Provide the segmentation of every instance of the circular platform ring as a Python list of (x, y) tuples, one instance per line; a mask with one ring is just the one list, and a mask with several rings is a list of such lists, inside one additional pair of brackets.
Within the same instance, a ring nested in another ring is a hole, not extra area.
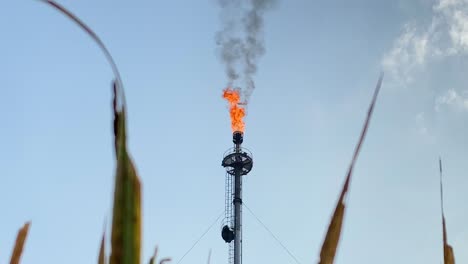
[(236, 175), (236, 171), (237, 173), (238, 171), (240, 176), (248, 174), (251, 170), (253, 166), (253, 161), (251, 157), (248, 153), (244, 152), (234, 152), (225, 156), (222, 163), (222, 166), (226, 168), (227, 173), (231, 175)]

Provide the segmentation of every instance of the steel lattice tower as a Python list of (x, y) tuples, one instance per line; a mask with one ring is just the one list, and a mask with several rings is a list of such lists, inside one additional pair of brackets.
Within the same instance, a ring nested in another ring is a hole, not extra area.
[(233, 139), (234, 147), (228, 150), (225, 154), (221, 165), (226, 168), (226, 217), (222, 231), (222, 237), (226, 243), (229, 243), (229, 263), (238, 264), (242, 264), (242, 177), (248, 174), (251, 170), (253, 165), (253, 161), (251, 153), (241, 147), (243, 140), (243, 133), (238, 131), (233, 133)]

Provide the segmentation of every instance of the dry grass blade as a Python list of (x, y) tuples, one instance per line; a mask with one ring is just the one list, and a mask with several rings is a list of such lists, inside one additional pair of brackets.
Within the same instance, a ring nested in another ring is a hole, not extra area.
[(448, 243), (447, 240), (447, 235), (445, 218), (443, 204), (443, 192), (442, 171), (442, 162), (440, 157), (439, 159), (440, 178), (440, 182), (441, 208), (442, 221), (443, 231), (443, 244), (444, 260), (444, 264), (455, 264), (453, 249)]
[(26, 238), (29, 231), (29, 228), (31, 223), (27, 221), (24, 225), (19, 231), (16, 239), (15, 246), (13, 250), (10, 262), (10, 264), (17, 264), (21, 261), (20, 260), (23, 250)]
[(165, 258), (161, 260), (160, 263), (160, 264), (164, 264), (164, 263), (172, 261), (172, 259), (170, 258)]
[[(156, 247), (154, 253), (149, 262), (149, 264), (155, 264), (157, 263), (158, 247)], [(158, 263), (163, 264), (167, 262), (169, 262), (173, 259), (169, 258), (165, 258), (163, 259)]]
[(453, 250), (451, 246), (447, 244), (444, 247), (444, 264), (455, 264), (455, 262)]
[[(345, 206), (341, 197), (330, 222), (326, 236), (321, 249), (320, 255), (320, 259), (319, 264), (333, 264), (336, 252), (336, 251), (340, 237), (344, 215)], [(344, 196), (345, 192), (344, 190), (341, 195)]]
[(336, 251), (340, 238), (345, 209), (345, 198), (347, 193), (353, 170), (356, 161), (365, 138), (374, 108), (383, 79), (383, 74), (381, 74), (376, 87), (374, 93), (367, 115), (359, 140), (354, 152), (347, 174), (346, 179), (329, 226), (321, 249), (319, 264), (333, 264), (336, 252)]
[(156, 247), (154, 253), (149, 262), (149, 264), (155, 264), (156, 262), (157, 255), (158, 251), (158, 247)]
[(117, 83), (114, 82), (114, 112), (115, 116), (114, 120), (115, 144), (117, 163), (117, 168), (115, 182), (112, 230), (111, 240), (112, 244), (110, 262), (110, 264), (133, 264), (140, 263), (141, 224), (141, 185), (134, 166), (128, 154), (126, 146), (126, 123), (125, 108), (119, 111), (116, 107), (117, 95)]
[(105, 244), (105, 232), (104, 230), (100, 245), (100, 247), (98, 259), (98, 264), (106, 264), (106, 258), (105, 253), (106, 255)]

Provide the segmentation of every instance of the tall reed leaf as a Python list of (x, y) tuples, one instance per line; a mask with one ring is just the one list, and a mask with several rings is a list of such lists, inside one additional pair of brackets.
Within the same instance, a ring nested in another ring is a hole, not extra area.
[(345, 210), (345, 200), (352, 174), (354, 166), (365, 138), (377, 98), (383, 79), (383, 74), (381, 74), (376, 87), (374, 93), (361, 134), (353, 155), (347, 174), (346, 179), (329, 226), (321, 250), (319, 264), (330, 264), (334, 263), (337, 247), (339, 243)]
[(106, 258), (105, 241), (105, 237), (106, 235), (104, 231), (102, 238), (101, 239), (99, 254), (98, 259), (98, 264), (106, 264)]
[(115, 63), (110, 53), (95, 32), (76, 16), (59, 4), (52, 0), (40, 0), (56, 9), (76, 23), (80, 27), (96, 42), (103, 52), (111, 66), (115, 76), (113, 84), (114, 131), (115, 141), (115, 147), (117, 166), (115, 180), (114, 200), (112, 226), (110, 264), (140, 264), (141, 217), (141, 190), (140, 181), (127, 151), (126, 140), (126, 106), (123, 86), (119, 72)]
[(111, 251), (110, 264), (136, 264), (140, 263), (141, 218), (141, 185), (134, 166), (127, 152), (126, 139), (126, 124), (125, 107), (118, 111), (117, 102), (117, 83), (114, 81), (114, 99), (113, 103), (114, 109), (114, 121), (115, 147), (117, 163), (117, 168), (115, 181), (114, 200), (111, 241), (112, 245)]
[(443, 244), (444, 260), (444, 264), (455, 264), (453, 249), (448, 243), (447, 240), (447, 235), (445, 217), (444, 213), (443, 200), (443, 192), (442, 171), (442, 162), (440, 157), (439, 159), (440, 179), (440, 185), (441, 205), (442, 224), (443, 230)]
[(29, 231), (29, 228), (31, 223), (27, 221), (24, 225), (18, 232), (17, 238), (16, 239), (15, 246), (13, 250), (10, 262), (10, 264), (18, 264), (20, 261), (26, 238)]

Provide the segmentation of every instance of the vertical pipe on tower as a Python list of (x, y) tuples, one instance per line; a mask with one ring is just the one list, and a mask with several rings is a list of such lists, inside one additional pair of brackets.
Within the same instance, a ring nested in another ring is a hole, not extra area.
[(252, 157), (242, 149), (241, 145), (243, 142), (243, 133), (239, 131), (233, 132), (234, 151), (224, 156), (222, 166), (226, 168), (229, 177), (233, 177), (234, 186), (233, 187), (233, 193), (229, 192), (230, 196), (232, 193), (232, 206), (229, 210), (233, 210), (233, 226), (227, 225), (223, 226), (222, 235), (223, 240), (227, 243), (233, 242), (233, 254), (229, 257), (233, 256), (229, 263), (236, 264), (242, 264), (242, 177), (248, 174), (252, 168), (253, 164)]
[(233, 203), (234, 203), (235, 234), (234, 245), (234, 264), (241, 264), (242, 248), (242, 191), (242, 179), (241, 175), (240, 170), (236, 170), (235, 177), (235, 190)]
[[(234, 240), (234, 264), (241, 264), (242, 256), (242, 166), (240, 166), (235, 168), (234, 181), (234, 197), (233, 201), (234, 205), (234, 231), (235, 235)], [(235, 145), (235, 152), (240, 154), (241, 150), (241, 145), (243, 141), (243, 136), (241, 132), (235, 132), (233, 135), (233, 141)]]

